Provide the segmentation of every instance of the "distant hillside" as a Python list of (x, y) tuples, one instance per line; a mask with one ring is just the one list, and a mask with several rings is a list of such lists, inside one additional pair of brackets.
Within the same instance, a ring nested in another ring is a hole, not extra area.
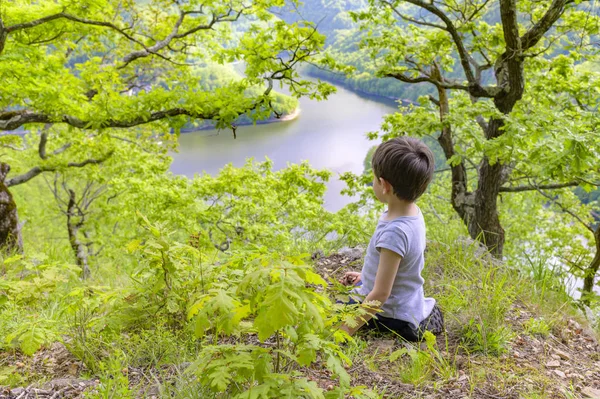
[(316, 23), (319, 31), (327, 37), (328, 49), (335, 59), (347, 65), (353, 66), (357, 70), (350, 76), (331, 72), (312, 66), (308, 66), (303, 70), (306, 74), (341, 85), (355, 91), (388, 98), (415, 101), (419, 96), (431, 93), (431, 88), (426, 85), (407, 85), (394, 79), (381, 79), (375, 77), (375, 66), (367, 54), (359, 49), (361, 35), (348, 12), (366, 8), (367, 2), (363, 0), (348, 1), (307, 0), (298, 8), (298, 12), (282, 12), (282, 18), (289, 22), (304, 19)]

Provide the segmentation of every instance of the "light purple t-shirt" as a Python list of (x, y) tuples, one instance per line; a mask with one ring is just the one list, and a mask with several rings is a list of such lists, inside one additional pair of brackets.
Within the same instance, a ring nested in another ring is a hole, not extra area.
[(380, 257), (379, 249), (384, 248), (399, 254), (402, 258), (392, 289), (390, 297), (383, 305), (379, 314), (384, 317), (402, 320), (409, 322), (416, 328), (420, 322), (429, 316), (436, 302), (433, 298), (425, 298), (423, 288), (424, 281), (421, 275), (424, 265), (424, 252), (426, 244), (426, 228), (420, 208), (417, 216), (403, 216), (390, 221), (384, 221), (387, 211), (383, 214), (370, 241), (366, 254), (361, 275), (362, 286), (358, 287), (356, 291), (360, 296), (366, 296), (373, 290)]

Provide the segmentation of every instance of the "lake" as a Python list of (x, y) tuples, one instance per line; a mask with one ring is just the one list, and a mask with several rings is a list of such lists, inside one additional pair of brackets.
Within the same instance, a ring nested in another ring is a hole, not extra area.
[(337, 87), (337, 93), (330, 96), (328, 100), (319, 102), (305, 98), (300, 100), (300, 114), (295, 120), (252, 126), (240, 126), (237, 130), (237, 139), (234, 139), (231, 130), (208, 130), (181, 134), (179, 142), (179, 152), (173, 154), (172, 173), (190, 176), (203, 172), (215, 174), (226, 164), (231, 163), (235, 166), (242, 166), (249, 157), (262, 162), (266, 156), (273, 161), (275, 169), (284, 168), (287, 163), (298, 163), (306, 159), (314, 168), (327, 169), (334, 173), (328, 187), (325, 199), (325, 207), (332, 211), (338, 210), (351, 201), (351, 198), (340, 195), (344, 185), (337, 177), (340, 173), (347, 172), (361, 173), (363, 169), (363, 161), (370, 147), (377, 144), (366, 139), (366, 133), (378, 130), (384, 115), (394, 112), (397, 108), (392, 100), (377, 100), (354, 93), (341, 87)]

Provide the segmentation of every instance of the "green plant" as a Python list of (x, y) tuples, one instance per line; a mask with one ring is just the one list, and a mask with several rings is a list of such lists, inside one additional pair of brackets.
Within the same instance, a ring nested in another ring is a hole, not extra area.
[(531, 318), (524, 323), (525, 330), (528, 334), (541, 336), (546, 338), (550, 334), (552, 327), (544, 318)]
[(485, 320), (481, 319), (477, 320), (471, 319), (468, 324), (464, 326), (461, 334), (463, 343), (468, 350), (472, 352), (479, 352), (487, 355), (498, 356), (506, 352), (510, 341), (515, 334), (506, 326), (491, 326), (487, 324)]
[(99, 363), (99, 384), (91, 391), (84, 396), (90, 399), (133, 399), (135, 396), (134, 392), (130, 389), (129, 380), (125, 371), (127, 366), (123, 360), (122, 354), (114, 352), (106, 360)]
[(431, 332), (427, 331), (424, 335), (424, 340), (426, 347), (424, 350), (411, 344), (406, 344), (406, 347), (392, 352), (389, 357), (389, 361), (398, 363), (398, 375), (403, 382), (418, 385), (431, 378), (434, 373), (439, 378), (446, 380), (456, 376), (456, 369), (453, 364), (440, 353), (436, 346), (436, 337)]
[(7, 367), (0, 367), (0, 386), (16, 387), (22, 385), (26, 380), (22, 373), (18, 371), (16, 367), (9, 366)]
[[(213, 284), (213, 288), (198, 298), (189, 308), (188, 315), (195, 325), (198, 336), (202, 337), (211, 332), (214, 345), (204, 347), (192, 368), (203, 384), (216, 392), (228, 391), (233, 397), (254, 397), (259, 394), (266, 398), (295, 393), (296, 397), (320, 398), (323, 394), (322, 390), (302, 376), (300, 369), (313, 363), (318, 359), (339, 378), (339, 387), (334, 391), (340, 394), (349, 388), (349, 377), (342, 364), (350, 362), (342, 350), (330, 337), (331, 323), (338, 319), (326, 317), (331, 304), (328, 298), (315, 290), (315, 286), (326, 287), (325, 281), (302, 262), (302, 257), (282, 257), (262, 249), (255, 252), (244, 252), (233, 257), (222, 270), (229, 278)], [(241, 343), (217, 345), (219, 336), (254, 334), (263, 342), (269, 342), (268, 346)], [(335, 339), (343, 339), (344, 334), (340, 332), (333, 335)]]
[(38, 319), (32, 317), (27, 322), (21, 323), (18, 327), (5, 337), (6, 343), (21, 350), (25, 355), (32, 355), (40, 349), (44, 344), (48, 344), (58, 339), (58, 334), (55, 328), (55, 322), (52, 320), (42, 318)]

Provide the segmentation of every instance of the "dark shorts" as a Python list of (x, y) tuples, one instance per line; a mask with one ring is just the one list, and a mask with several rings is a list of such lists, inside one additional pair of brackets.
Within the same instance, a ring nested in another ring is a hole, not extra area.
[(418, 341), (422, 340), (425, 331), (429, 331), (435, 335), (441, 334), (444, 330), (444, 322), (443, 315), (439, 307), (436, 304), (428, 317), (420, 323), (417, 329), (410, 323), (405, 321), (381, 316), (377, 315), (370, 320), (369, 321), (366, 326), (368, 329), (377, 331), (383, 333), (394, 333), (399, 335), (408, 341)]
[[(440, 309), (436, 304), (427, 318), (420, 323), (416, 330), (412, 323), (402, 320), (384, 317), (380, 315), (376, 315), (363, 327), (382, 333), (389, 333), (396, 334), (408, 341), (414, 342), (422, 340), (425, 331), (429, 331), (435, 335), (443, 334), (444, 328), (444, 320), (443, 315)], [(347, 304), (354, 304), (359, 303), (351, 298)]]

